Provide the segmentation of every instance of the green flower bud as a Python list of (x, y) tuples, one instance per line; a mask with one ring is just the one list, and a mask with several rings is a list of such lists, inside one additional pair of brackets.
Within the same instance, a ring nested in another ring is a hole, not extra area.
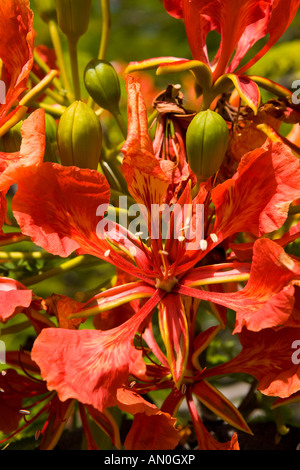
[(197, 177), (199, 182), (206, 180), (218, 171), (222, 163), (228, 146), (229, 132), (225, 120), (217, 113), (211, 110), (207, 110), (198, 113), (192, 120), (187, 130), (186, 137), (186, 148), (188, 161), (191, 168)]
[(80, 101), (75, 101), (72, 105), (67, 108), (61, 117), (58, 125), (57, 136), (57, 142), (61, 164), (65, 166), (76, 166), (82, 168), (97, 169), (100, 158), (102, 141), (102, 130), (100, 122), (94, 111), (86, 104)]
[(113, 66), (108, 62), (103, 60), (93, 59), (88, 64), (84, 73), (84, 78), (86, 89), (95, 102), (102, 108), (109, 111), (114, 115), (119, 113), (119, 103), (121, 95), (120, 84), (118, 76)]
[(34, 0), (35, 6), (36, 4), (37, 11), (42, 20), (47, 23), (52, 20), (56, 21), (57, 17), (56, 12), (55, 1), (53, 0)]
[(58, 24), (65, 35), (72, 41), (76, 42), (81, 36), (85, 34), (87, 30), (89, 25), (91, 4), (91, 0), (55, 0), (57, 15), (57, 20)]

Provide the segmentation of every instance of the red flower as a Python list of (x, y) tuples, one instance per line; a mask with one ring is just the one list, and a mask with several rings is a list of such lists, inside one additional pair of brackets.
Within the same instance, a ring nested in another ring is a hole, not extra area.
[[(257, 239), (253, 264), (227, 261), (226, 257), (217, 264), (209, 264), (209, 258), (213, 262), (214, 249), (236, 233), (248, 231), (260, 237), (280, 227), (286, 218), (289, 204), (300, 195), (300, 176), (299, 161), (281, 144), (270, 144), (245, 156), (233, 178), (211, 190), (210, 181), (201, 186), (198, 196), (192, 201), (188, 184), (177, 202), (182, 214), (185, 204), (205, 203), (205, 220), (215, 220), (212, 224), (206, 223), (203, 239), (192, 249), (188, 249), (185, 238), (172, 236), (163, 243), (161, 232), (156, 239), (150, 225), (151, 246), (147, 246), (139, 236), (112, 222), (107, 231), (103, 229), (101, 240), (97, 234), (97, 207), (109, 203), (109, 188), (104, 176), (94, 171), (46, 163), (37, 168), (34, 179), (26, 177), (18, 182), (18, 190), (13, 202), (14, 214), (24, 234), (30, 236), (34, 242), (51, 253), (65, 257), (75, 251), (96, 256), (114, 265), (120, 270), (132, 275), (138, 280), (109, 289), (88, 301), (76, 315), (83, 317), (97, 314), (137, 298), (144, 299), (141, 308), (124, 323), (105, 331), (44, 329), (36, 340), (33, 349), (33, 358), (38, 364), (50, 390), (56, 390), (61, 400), (75, 398), (103, 412), (108, 407), (116, 404), (115, 391), (122, 387), (129, 375), (142, 375), (146, 370), (141, 351), (137, 350), (133, 343), (134, 334), (142, 332), (151, 319), (154, 309), (158, 305), (162, 332), (168, 354), (168, 363), (178, 388), (183, 380), (189, 351), (189, 322), (182, 300), (187, 296), (210, 301), (236, 310), (242, 320), (250, 321), (250, 314), (262, 315), (280, 292), (291, 295), (290, 284), (298, 276), (298, 272), (276, 252), (277, 244), (271, 240)], [(129, 93), (128, 114), (128, 138), (123, 148), (124, 158), (123, 168), (130, 193), (142, 207), (147, 221), (153, 213), (153, 204), (162, 204), (170, 183), (153, 152), (147, 129), (146, 112), (137, 81), (130, 77), (127, 83)], [(245, 288), (235, 293), (223, 293), (201, 290), (199, 286), (246, 279), (251, 278)], [(267, 267), (275, 260), (278, 266), (277, 284), (272, 277), (265, 278), (265, 271), (257, 266), (255, 261), (262, 253)], [(195, 209), (188, 221), (186, 215), (178, 226), (183, 230), (183, 224), (195, 225), (198, 221)], [(221, 326), (227, 320), (220, 315)], [(257, 288), (260, 284), (264, 286), (263, 291)], [(211, 213), (211, 201), (215, 208)], [(287, 310), (285, 320), (289, 319)]]
[(33, 29), (33, 13), (30, 7), (29, 0), (2, 0), (0, 7), (0, 34), (1, 38), (0, 51), (0, 58), (3, 62), (3, 67), (1, 77), (5, 84), (6, 92), (5, 102), (0, 107), (0, 135), (2, 135), (25, 115), (28, 108), (18, 105), (23, 92), (26, 90), (28, 78), (33, 65), (33, 45), (35, 33)]
[(12, 153), (6, 153), (0, 152), (0, 198), (1, 202), (0, 213), (0, 227), (1, 231), (6, 216), (7, 208), (6, 194), (10, 187), (14, 184), (18, 182), (19, 177), (24, 177), (26, 172), (29, 176), (43, 161), (45, 150), (45, 112), (42, 110), (36, 110), (23, 122), (21, 130), (22, 138), (21, 148), (18, 152)]
[[(233, 85), (237, 90), (242, 99), (256, 112), (260, 101), (260, 92), (255, 82), (256, 78), (250, 79), (243, 74), (270, 49), (278, 40), (289, 26), (295, 15), (300, 4), (299, 0), (279, 1), (267, 0), (208, 0), (164, 0), (164, 5), (168, 12), (176, 18), (183, 18), (193, 60), (170, 57), (161, 57), (138, 62), (133, 62), (128, 65), (127, 72), (151, 68), (159, 66), (157, 74), (191, 70), (203, 91), (203, 103), (206, 108), (217, 95), (228, 90)], [(213, 60), (209, 59), (206, 42), (208, 34), (212, 31), (217, 31), (221, 36), (219, 48)], [(255, 44), (268, 35), (268, 41), (255, 56), (247, 60), (247, 55)], [(264, 84), (257, 76), (259, 85), (266, 86), (272, 84), (264, 78)], [(241, 65), (243, 58), (247, 62)]]

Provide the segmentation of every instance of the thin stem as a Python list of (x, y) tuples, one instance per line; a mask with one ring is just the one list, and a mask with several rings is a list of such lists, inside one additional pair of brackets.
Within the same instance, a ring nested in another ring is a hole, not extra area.
[(38, 283), (55, 276), (62, 274), (71, 270), (83, 264), (86, 259), (87, 258), (83, 255), (74, 258), (65, 262), (58, 266), (44, 272), (38, 275), (22, 280), (22, 284), (26, 286), (30, 286)]
[(55, 257), (51, 254), (37, 251), (35, 252), (8, 252), (0, 251), (0, 259), (3, 260), (9, 260), (40, 259), (46, 259), (53, 258)]
[[(65, 100), (64, 99), (61, 95), (54, 91), (48, 88), (44, 90), (45, 94), (47, 94), (53, 101), (63, 105), (65, 104)], [(35, 86), (36, 86), (42, 81), (32, 72), (30, 72), (30, 78)]]
[(66, 108), (66, 107), (60, 105), (55, 107), (51, 105), (47, 104), (43, 102), (34, 102), (30, 103), (31, 107), (36, 108), (41, 108), (45, 110), (48, 113), (57, 118), (61, 117), (61, 116), (64, 112)]
[(114, 112), (113, 116), (115, 119), (121, 131), (124, 138), (125, 140), (127, 137), (127, 124), (124, 119), (120, 111), (118, 110)]
[(30, 100), (36, 99), (39, 95), (47, 90), (49, 86), (52, 82), (55, 77), (57, 77), (58, 71), (56, 70), (52, 70), (37, 84), (21, 99), (20, 104), (22, 106), (26, 106), (32, 101)]
[(73, 100), (73, 95), (69, 81), (62, 47), (59, 32), (58, 27), (55, 21), (51, 20), (48, 24), (51, 38), (55, 51), (57, 58), (60, 71), (63, 84), (66, 90), (69, 101), (72, 102)]
[[(36, 50), (33, 51), (34, 60), (41, 70), (46, 74), (48, 74), (49, 73), (51, 69), (50, 68), (43, 60)], [(63, 90), (62, 89), (60, 81), (58, 78), (54, 78), (53, 83), (54, 86), (60, 94)]]
[(108, 47), (111, 28), (110, 2), (110, 0), (101, 0), (102, 18), (102, 31), (100, 48), (98, 56), (99, 59), (105, 59), (107, 52)]
[(73, 81), (74, 93), (75, 100), (80, 100), (81, 98), (80, 81), (79, 73), (78, 60), (77, 41), (69, 38), (68, 37), (69, 53), (71, 65), (72, 77)]

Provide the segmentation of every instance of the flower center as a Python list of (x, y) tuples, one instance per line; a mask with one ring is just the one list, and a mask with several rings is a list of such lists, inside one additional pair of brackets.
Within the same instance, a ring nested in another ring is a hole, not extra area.
[(161, 289), (162, 289), (168, 292), (171, 292), (176, 284), (178, 283), (178, 279), (175, 277), (171, 277), (167, 279), (156, 279), (155, 287)]

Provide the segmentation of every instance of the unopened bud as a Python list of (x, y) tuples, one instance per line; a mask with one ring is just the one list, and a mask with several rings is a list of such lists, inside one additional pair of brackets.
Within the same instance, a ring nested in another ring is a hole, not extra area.
[(119, 112), (119, 103), (121, 95), (120, 84), (118, 76), (112, 64), (104, 60), (92, 59), (85, 69), (84, 76), (85, 85), (88, 92), (95, 102), (102, 108), (109, 111), (114, 115)]
[(76, 42), (81, 36), (85, 34), (87, 30), (89, 25), (91, 4), (91, 0), (55, 0), (56, 9), (57, 13), (57, 21), (63, 33), (72, 41)]
[(56, 12), (55, 0), (34, 0), (35, 6), (36, 4), (37, 11), (42, 20), (47, 23), (50, 21), (56, 21), (57, 17)]
[(86, 104), (80, 101), (75, 101), (72, 105), (68, 107), (61, 117), (59, 122), (57, 134), (57, 142), (61, 164), (65, 166), (76, 166), (82, 168), (97, 169), (100, 158), (102, 141), (102, 130), (100, 122), (94, 111)]
[(198, 113), (191, 122), (188, 128), (186, 136), (186, 148), (188, 161), (192, 170), (198, 178), (198, 182), (205, 180), (214, 175), (219, 169), (222, 163), (228, 146), (229, 132), (225, 120), (217, 113), (211, 110), (207, 110)]

